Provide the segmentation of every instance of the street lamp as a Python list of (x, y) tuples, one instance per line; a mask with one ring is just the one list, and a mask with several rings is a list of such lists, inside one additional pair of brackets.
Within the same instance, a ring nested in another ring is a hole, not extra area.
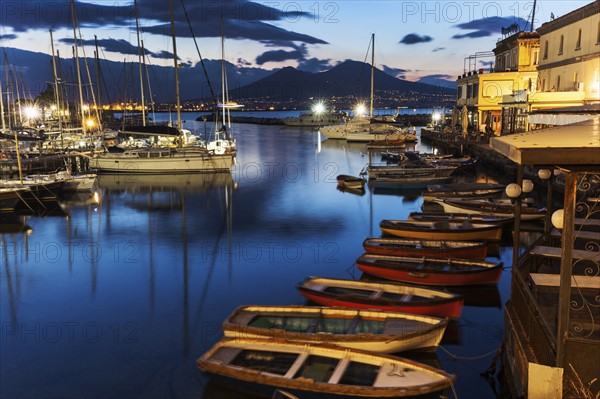
[(562, 230), (564, 225), (564, 209), (560, 209), (555, 211), (552, 215), (551, 219), (552, 225), (556, 228), (560, 230)]
[(510, 183), (512, 184), (507, 185), (505, 189), (507, 196), (512, 200), (510, 201), (514, 203), (519, 196), (521, 195), (522, 191), (521, 186), (515, 183)]

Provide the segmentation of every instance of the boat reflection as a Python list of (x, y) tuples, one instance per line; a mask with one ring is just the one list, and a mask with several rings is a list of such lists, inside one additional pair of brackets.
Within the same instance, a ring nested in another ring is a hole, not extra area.
[(234, 184), (231, 173), (209, 173), (205, 174), (173, 174), (169, 175), (165, 174), (158, 175), (150, 174), (146, 175), (136, 174), (105, 174), (98, 176), (98, 187), (102, 190), (113, 192), (145, 193), (152, 192), (170, 192), (174, 191), (194, 193), (199, 193), (206, 192), (213, 188), (229, 186)]
[(9, 234), (24, 233), (28, 235), (32, 234), (33, 230), (26, 222), (25, 217), (13, 212), (4, 213), (0, 213), (0, 234)]

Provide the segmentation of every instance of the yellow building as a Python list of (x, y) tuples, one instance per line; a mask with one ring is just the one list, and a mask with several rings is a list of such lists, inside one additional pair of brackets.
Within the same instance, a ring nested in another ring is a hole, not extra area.
[(542, 54), (538, 68), (539, 78), (539, 91), (534, 95), (530, 95), (530, 101), (534, 109), (560, 106), (581, 105), (600, 102), (600, 1), (597, 0), (585, 6), (544, 24), (537, 30), (540, 35), (541, 50)]
[(538, 63), (540, 47), (539, 36), (536, 32), (517, 32), (499, 41), (493, 51), (495, 56), (495, 67), (493, 72), (485, 73), (481, 69), (463, 74), (458, 80), (457, 107), (467, 106), (469, 113), (469, 121), (470, 129), (474, 132), (487, 130), (491, 129), (495, 135), (499, 135), (502, 130), (502, 103), (506, 100), (506, 96), (511, 96), (516, 92), (536, 90), (537, 84), (537, 73), (536, 68)]

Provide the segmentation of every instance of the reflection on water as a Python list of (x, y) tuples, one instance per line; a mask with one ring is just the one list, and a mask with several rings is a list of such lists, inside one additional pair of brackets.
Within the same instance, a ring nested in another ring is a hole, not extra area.
[[(236, 127), (239, 152), (231, 174), (157, 175), (103, 175), (98, 178), (97, 194), (66, 199), (54, 217), (40, 214), (14, 215), (1, 221), (0, 320), (2, 324), (0, 397), (121, 398), (173, 397), (192, 398), (243, 397), (222, 390), (197, 370), (193, 361), (222, 337), (220, 322), (241, 304), (304, 304), (295, 285), (309, 275), (337, 278), (358, 278), (361, 274), (353, 263), (362, 252), (362, 242), (367, 235), (379, 235), (379, 220), (406, 218), (410, 212), (420, 211), (422, 201), (418, 192), (385, 194), (368, 190), (361, 194), (336, 190), (338, 174), (357, 175), (368, 161), (363, 144), (320, 139), (317, 132), (268, 126), (240, 125)], [(450, 331), (443, 348), (452, 353), (467, 357), (489, 352), (501, 345), (503, 320), (501, 305), (508, 299), (510, 273), (506, 271), (497, 288), (471, 295), (478, 303), (468, 300), (462, 317)], [(494, 397), (490, 385), (478, 375), (488, 367), (492, 356), (470, 361), (455, 359), (439, 349), (436, 358), (442, 368), (459, 376), (455, 386), (460, 396)], [(496, 259), (511, 265), (512, 249), (502, 244)], [(431, 152), (432, 148), (418, 144), (417, 150)]]

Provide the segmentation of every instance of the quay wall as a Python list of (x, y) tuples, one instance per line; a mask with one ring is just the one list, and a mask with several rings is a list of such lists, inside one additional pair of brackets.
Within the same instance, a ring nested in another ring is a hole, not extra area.
[(471, 137), (465, 140), (459, 135), (451, 135), (429, 129), (421, 128), (421, 139), (457, 156), (465, 154), (469, 154), (478, 158), (481, 163), (497, 170), (508, 176), (516, 176), (517, 170), (517, 165), (507, 158), (492, 149), (488, 143), (490, 139), (486, 136)]

